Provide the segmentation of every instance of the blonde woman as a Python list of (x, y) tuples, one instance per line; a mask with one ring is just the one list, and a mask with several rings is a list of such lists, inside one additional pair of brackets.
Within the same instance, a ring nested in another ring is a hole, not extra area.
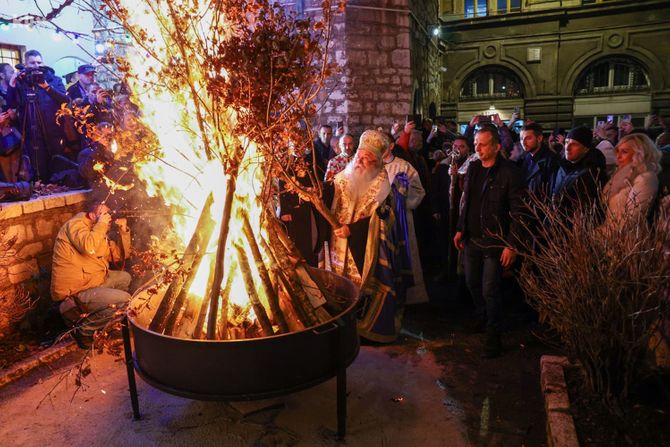
[(661, 154), (651, 139), (646, 134), (637, 133), (624, 136), (618, 143), (615, 148), (616, 161), (617, 167), (609, 182), (605, 186), (603, 192), (608, 211), (606, 219), (608, 223), (620, 222), (629, 218), (645, 217), (656, 196), (658, 189), (658, 176)]

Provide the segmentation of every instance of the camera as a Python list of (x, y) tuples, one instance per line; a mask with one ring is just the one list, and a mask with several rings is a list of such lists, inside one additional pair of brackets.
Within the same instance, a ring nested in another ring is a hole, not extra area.
[(491, 121), (491, 117), (488, 115), (479, 115), (479, 120), (477, 121), (481, 124), (490, 123)]
[(45, 79), (44, 72), (39, 68), (24, 68), (19, 75), (21, 80), (31, 87), (34, 87), (44, 83)]

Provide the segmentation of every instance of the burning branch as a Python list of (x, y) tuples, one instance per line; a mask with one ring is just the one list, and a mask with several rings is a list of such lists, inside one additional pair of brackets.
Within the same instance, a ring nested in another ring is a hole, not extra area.
[[(260, 334), (266, 336), (309, 327), (329, 320), (338, 312), (338, 305), (328, 302), (329, 292), (311, 276), (296, 249), (271, 211), (276, 180), (282, 180), (288, 190), (309, 201), (333, 226), (340, 226), (321, 199), (322, 189), (315, 169), (314, 148), (308, 157), (304, 149), (312, 146), (313, 133), (309, 125), (316, 109), (312, 102), (335, 67), (326, 57), (330, 40), (331, 1), (324, 1), (322, 20), (302, 19), (283, 6), (266, 0), (226, 0), (204, 3), (194, 0), (185, 0), (178, 5), (168, 0), (102, 0), (108, 13), (126, 28), (140, 51), (129, 53), (125, 68), (130, 89), (147, 91), (139, 99), (145, 133), (156, 136), (150, 155), (137, 163), (141, 179), (175, 209), (173, 232), (183, 241), (189, 240), (178, 272), (155, 308), (148, 328), (161, 333), (213, 340)], [(187, 234), (181, 214), (192, 215), (198, 203), (204, 203), (194, 233)], [(206, 252), (216, 252), (212, 260), (201, 266)], [(236, 301), (245, 294), (251, 304)], [(254, 314), (257, 321), (252, 323), (247, 316)], [(214, 182), (225, 177), (223, 186)]]

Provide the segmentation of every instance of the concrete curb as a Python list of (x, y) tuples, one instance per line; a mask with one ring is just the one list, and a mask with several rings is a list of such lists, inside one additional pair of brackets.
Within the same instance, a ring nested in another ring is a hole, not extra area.
[(541, 386), (544, 398), (547, 421), (547, 439), (549, 447), (580, 447), (573, 419), (570, 410), (570, 403), (563, 368), (569, 364), (567, 357), (545, 355), (540, 358), (541, 374)]
[(6, 370), (0, 372), (0, 388), (8, 384), (21, 378), (31, 371), (43, 365), (48, 364), (64, 356), (69, 353), (78, 350), (76, 343), (72, 340), (67, 340), (54, 345), (14, 365)]

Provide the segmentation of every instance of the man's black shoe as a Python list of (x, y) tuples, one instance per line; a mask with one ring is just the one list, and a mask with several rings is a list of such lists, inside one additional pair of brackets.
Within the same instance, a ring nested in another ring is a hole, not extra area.
[(93, 336), (87, 336), (83, 335), (77, 330), (73, 330), (71, 333), (79, 348), (86, 350), (90, 349), (93, 343)]
[(502, 345), (499, 333), (487, 333), (486, 340), (484, 348), (484, 358), (495, 358), (501, 355), (502, 351)]

